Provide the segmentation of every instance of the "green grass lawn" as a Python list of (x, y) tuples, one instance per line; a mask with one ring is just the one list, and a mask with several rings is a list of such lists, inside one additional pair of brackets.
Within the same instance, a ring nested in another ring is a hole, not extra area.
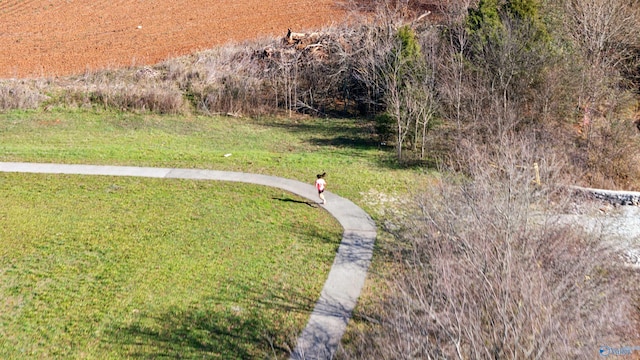
[[(324, 211), (280, 190), (242, 184), (200, 181), (0, 173), (0, 358), (76, 358), (169, 357), (225, 359), (283, 357), (303, 328), (330, 268), (343, 229)], [(420, 171), (392, 167), (389, 153), (371, 141), (368, 127), (352, 120), (322, 119), (290, 120), (163, 116), (73, 111), (0, 113), (0, 161), (21, 161), (201, 168), (262, 173), (312, 182), (319, 171), (327, 171), (329, 190), (351, 199), (375, 216), (376, 203), (367, 201), (371, 194), (405, 192), (408, 184), (424, 181)]]
[[(368, 124), (349, 119), (257, 119), (224, 117), (139, 115), (128, 113), (68, 111), (47, 112), (15, 112), (0, 115), (0, 161), (24, 161), (197, 168), (251, 172), (279, 176), (314, 183), (316, 173), (327, 171), (328, 190), (357, 202), (369, 191), (383, 192), (402, 191), (422, 180), (421, 170), (410, 170), (397, 167), (393, 161), (394, 150), (381, 148), (373, 139), (372, 130)], [(358, 203), (364, 207), (368, 204)]]
[(133, 356), (152, 357), (156, 354), (203, 358), (262, 358), (271, 353), (269, 341), (273, 341), (276, 353), (282, 355), (290, 336), (302, 329), (322, 287), (341, 237), (341, 230), (337, 221), (315, 206), (310, 206), (279, 190), (257, 186), (202, 181), (21, 174), (0, 174), (1, 222), (0, 243), (0, 358), (99, 358)]

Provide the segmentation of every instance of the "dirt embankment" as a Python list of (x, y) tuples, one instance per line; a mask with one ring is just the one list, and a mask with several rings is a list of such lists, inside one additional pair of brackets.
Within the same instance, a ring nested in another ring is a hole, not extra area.
[(318, 27), (341, 21), (345, 16), (345, 11), (337, 6), (334, 0), (300, 0), (295, 2), (279, 0), (152, 0), (125, 1), (121, 0), (11, 0), (0, 2), (0, 78), (59, 76), (106, 68), (151, 64), (173, 57), (212, 47), (230, 41), (242, 41), (270, 35), (283, 36), (289, 28), (299, 31)]

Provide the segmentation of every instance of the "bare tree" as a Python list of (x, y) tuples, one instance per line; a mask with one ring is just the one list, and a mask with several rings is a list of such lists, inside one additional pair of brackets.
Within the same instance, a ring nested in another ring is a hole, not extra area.
[(632, 93), (637, 91), (632, 82), (624, 78), (623, 74), (634, 74), (640, 64), (639, 52), (640, 46), (640, 0), (567, 0), (562, 3), (565, 16), (565, 31), (579, 55), (573, 59), (580, 68), (577, 100), (579, 132), (578, 145), (575, 155), (576, 162), (589, 172), (588, 180), (592, 186), (614, 186), (619, 185), (632, 186), (628, 179), (637, 177), (640, 172), (634, 155), (637, 151), (636, 133), (633, 129), (633, 116), (623, 110), (633, 107)]
[(387, 58), (387, 62), (383, 68), (383, 77), (385, 81), (386, 94), (385, 99), (388, 114), (395, 120), (396, 152), (398, 160), (401, 160), (403, 155), (403, 146), (405, 139), (409, 133), (414, 116), (413, 109), (407, 106), (407, 101), (410, 97), (410, 93), (413, 89), (412, 85), (408, 77), (414, 75), (410, 73), (408, 75), (403, 67), (403, 61), (399, 51), (391, 51)]
[(565, 0), (565, 10), (567, 14), (567, 25), (568, 32), (576, 42), (580, 44), (589, 63), (602, 68), (615, 68), (632, 56), (631, 52), (640, 46), (640, 1), (636, 0)]
[(581, 96), (579, 105), (582, 110), (585, 126), (594, 118), (594, 110), (604, 103), (616, 103), (615, 98), (619, 96), (614, 91), (622, 81), (620, 73), (629, 67), (637, 66), (638, 59), (635, 53), (640, 47), (640, 0), (566, 0), (564, 4), (566, 32), (580, 51), (583, 63)]
[(440, 10), (444, 18), (444, 25), (449, 31), (446, 32), (446, 40), (439, 56), (442, 61), (438, 70), (440, 75), (439, 82), (439, 91), (443, 96), (443, 101), (450, 109), (451, 117), (455, 122), (457, 128), (458, 134), (462, 134), (463, 110), (463, 98), (467, 97), (469, 93), (464, 88), (465, 84), (470, 83), (466, 79), (468, 72), (465, 63), (465, 54), (468, 50), (470, 38), (464, 27), (464, 19), (470, 6), (470, 1), (455, 1), (447, 6), (441, 6)]

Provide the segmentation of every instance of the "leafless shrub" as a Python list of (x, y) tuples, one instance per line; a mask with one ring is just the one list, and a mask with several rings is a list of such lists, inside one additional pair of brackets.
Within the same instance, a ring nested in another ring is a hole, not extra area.
[(195, 110), (210, 114), (221, 113), (229, 113), (249, 115), (255, 115), (270, 112), (276, 104), (270, 91), (270, 81), (272, 77), (262, 58), (262, 49), (269, 44), (276, 41), (273, 39), (264, 39), (253, 43), (233, 44), (202, 52), (186, 57), (166, 61), (158, 67), (164, 75), (165, 81), (175, 82), (185, 95)]
[(146, 111), (164, 114), (179, 113), (183, 105), (183, 100), (182, 93), (176, 89), (164, 84), (157, 86), (146, 86), (122, 84), (112, 84), (100, 86), (90, 91), (86, 95), (91, 99), (91, 103), (104, 106), (106, 108), (113, 108), (125, 111)]
[(634, 57), (632, 52), (640, 47), (640, 0), (567, 0), (562, 3), (565, 5), (567, 32), (579, 46), (587, 60), (593, 67), (603, 69), (618, 70)]
[(79, 107), (84, 108), (99, 107), (121, 111), (144, 112), (152, 112), (162, 114), (176, 114), (185, 110), (184, 93), (172, 82), (164, 81), (157, 69), (150, 67), (114, 70), (107, 70), (96, 72), (88, 72), (78, 76), (54, 80), (48, 85), (47, 91), (53, 95), (47, 106)]
[(204, 87), (199, 95), (201, 99), (199, 110), (209, 113), (235, 113), (250, 115), (254, 115), (259, 113), (258, 109), (263, 108), (261, 101), (265, 100), (260, 93), (261, 86), (259, 79), (250, 77), (236, 76), (230, 74), (226, 76), (218, 78), (218, 81), (208, 86)]
[(638, 156), (640, 149), (638, 141), (639, 135), (635, 125), (630, 118), (615, 118), (610, 120), (594, 122), (580, 137), (578, 143), (583, 151), (580, 160), (586, 163), (587, 172), (585, 177), (586, 185), (599, 188), (612, 189), (639, 190), (638, 180), (640, 176), (640, 165)]
[(638, 68), (640, 59), (637, 55), (640, 47), (640, 2), (633, 0), (628, 1), (573, 0), (563, 2), (565, 17), (565, 32), (579, 56), (574, 56), (574, 62), (580, 71), (576, 79), (577, 83), (576, 90), (577, 113), (574, 117), (577, 130), (572, 153), (576, 166), (585, 172), (585, 185), (597, 187), (612, 188), (639, 189), (638, 178), (640, 171), (638, 164), (638, 134), (633, 124), (634, 120), (633, 107), (637, 97), (637, 82), (633, 86), (633, 74)]
[[(496, 359), (501, 358), (592, 358), (602, 344), (615, 344), (638, 337), (633, 299), (628, 286), (637, 282), (637, 273), (632, 277), (616, 266), (598, 241), (598, 236), (556, 221), (552, 204), (565, 196), (561, 186), (564, 164), (560, 159), (544, 160), (529, 140), (503, 141), (502, 151), (489, 153), (470, 144), (465, 149), (469, 178), (449, 178), (435, 189), (418, 197), (419, 212), (404, 218), (395, 253), (400, 268), (388, 275), (388, 289), (378, 314), (365, 314), (377, 320), (361, 331), (351, 335), (352, 343), (346, 345), (342, 356), (349, 358), (415, 359), (420, 358)], [(541, 163), (543, 186), (534, 184), (533, 161)]]
[(46, 97), (34, 83), (29, 83), (25, 81), (8, 80), (0, 83), (0, 111), (3, 111), (15, 109), (33, 109), (39, 107), (46, 98)]

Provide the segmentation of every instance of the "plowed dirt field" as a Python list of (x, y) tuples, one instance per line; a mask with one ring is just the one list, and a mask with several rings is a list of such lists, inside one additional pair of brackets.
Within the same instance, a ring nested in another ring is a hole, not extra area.
[(285, 36), (288, 27), (295, 31), (302, 31), (341, 21), (346, 13), (331, 0), (131, 0), (0, 0), (0, 78), (58, 76), (80, 73), (89, 70), (156, 63), (165, 59), (212, 47), (230, 41), (241, 41), (269, 35)]

